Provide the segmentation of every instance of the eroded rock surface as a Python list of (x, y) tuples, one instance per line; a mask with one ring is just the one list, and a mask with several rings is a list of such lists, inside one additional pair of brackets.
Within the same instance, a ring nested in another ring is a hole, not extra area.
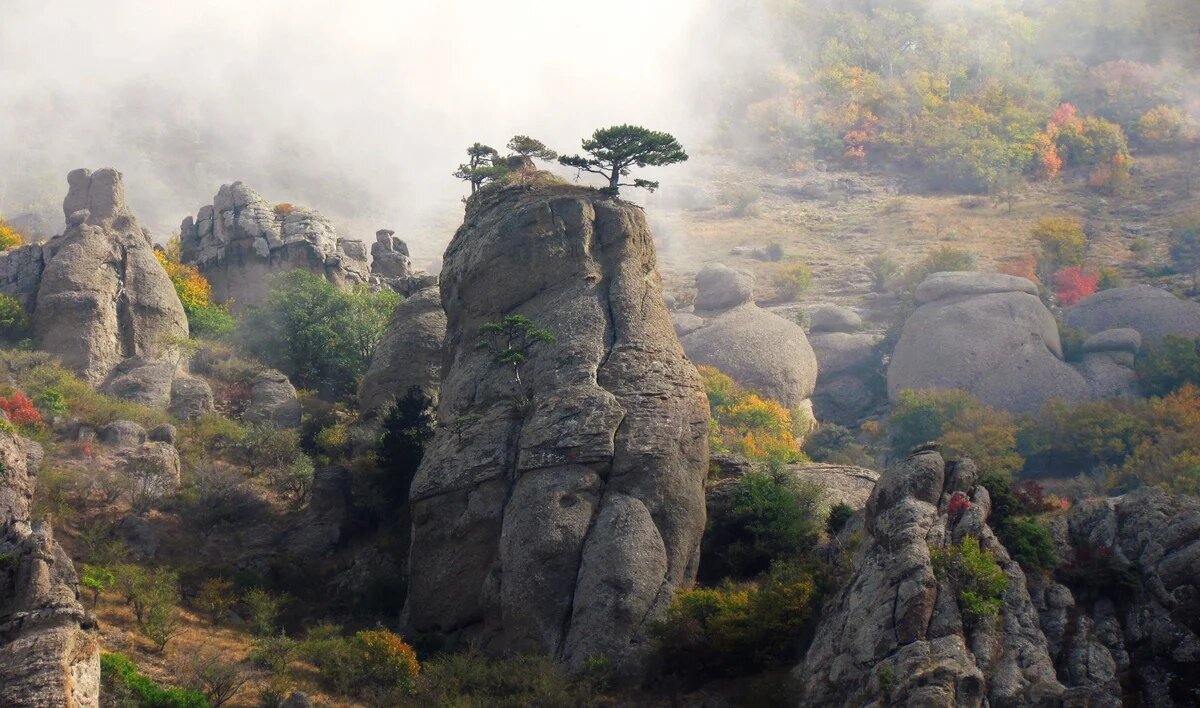
[[(187, 319), (171, 282), (154, 255), (149, 234), (139, 226), (126, 204), (121, 174), (108, 168), (92, 172), (80, 169), (68, 174), (69, 192), (63, 203), (69, 226), (65, 233), (47, 242), (42, 248), (44, 267), (38, 287), (33, 321), (38, 347), (57, 355), (92, 386), (115, 385), (120, 393), (130, 393), (135, 400), (164, 402), (169, 391), (169, 377), (163, 387), (159, 370), (173, 371), (179, 360), (172, 343), (188, 338)], [(134, 372), (147, 366), (157, 370)]]
[(241, 181), (220, 187), (211, 206), (203, 206), (196, 216), (185, 218), (181, 226), (182, 259), (185, 264), (196, 266), (212, 285), (214, 299), (227, 304), (235, 311), (261, 303), (267, 292), (269, 276), (294, 269), (303, 269), (325, 278), (339, 287), (347, 288), (369, 280), (369, 268), (365, 243), (338, 238), (333, 225), (315, 210), (285, 204), (273, 205)]
[(1138, 331), (1146, 344), (1156, 344), (1168, 335), (1190, 338), (1200, 337), (1200, 303), (1181, 299), (1166, 291), (1146, 284), (1104, 290), (1084, 299), (1064, 313), (1066, 322), (1069, 326), (1094, 334), (1113, 329), (1130, 328)]
[[(694, 366), (685, 359), (663, 302), (653, 243), (640, 208), (576, 187), (514, 188), (481, 191), (468, 202), (466, 219), (446, 251), (441, 281), (442, 302), (448, 319), (447, 354), (438, 413), (440, 425), (411, 487), (413, 523), (407, 619), (411, 629), (452, 640), (475, 641), (492, 653), (537, 653), (555, 656), (577, 671), (592, 657), (608, 657), (620, 671), (637, 671), (648, 649), (648, 627), (665, 609), (674, 590), (693, 581), (705, 518), (703, 481), (708, 463), (706, 398)], [(557, 336), (557, 342), (532, 346), (517, 383), (512, 366), (497, 365), (488, 351), (477, 348), (480, 326), (519, 313)]]
[(393, 311), (382, 339), (357, 391), (362, 412), (377, 411), (392, 401), (403, 397), (414, 386), (436, 403), (441, 379), (442, 347), (446, 332), (447, 322), (438, 287), (422, 290), (408, 298)]
[(30, 508), (37, 471), (24, 441), (11, 434), (0, 432), (0, 462), (4, 463), (0, 479), (0, 706), (64, 706), (72, 708), (93, 708), (99, 706), (100, 677), (99, 652), (94, 621), (78, 600), (78, 580), (71, 560), (55, 540), (51, 526), (47, 521), (32, 522)]

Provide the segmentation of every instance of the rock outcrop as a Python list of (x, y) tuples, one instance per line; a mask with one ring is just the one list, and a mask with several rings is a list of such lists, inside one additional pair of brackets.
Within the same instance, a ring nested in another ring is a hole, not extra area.
[(347, 288), (369, 280), (369, 268), (365, 243), (338, 238), (331, 223), (316, 211), (287, 204), (273, 205), (241, 181), (220, 187), (212, 205), (202, 207), (195, 217), (186, 217), (181, 226), (182, 261), (198, 268), (212, 285), (214, 299), (227, 304), (235, 311), (259, 304), (267, 293), (269, 275), (294, 269), (303, 269), (325, 278), (339, 287)]
[(187, 320), (181, 304), (166, 273), (153, 254), (151, 239), (127, 208), (121, 174), (108, 168), (93, 172), (78, 169), (68, 174), (69, 192), (63, 203), (69, 229), (42, 246), (44, 269), (40, 275), (33, 318), (36, 339), (40, 348), (60, 356), (62, 362), (93, 386), (114, 385), (117, 393), (132, 393), (134, 399), (165, 403), (169, 390), (169, 376), (163, 388), (160, 373), (173, 371), (179, 360), (171, 342), (188, 338)]
[(871, 411), (886, 397), (882, 371), (883, 367), (875, 336), (868, 334), (818, 330), (815, 323), (808, 337), (816, 357), (819, 372), (812, 399), (815, 414), (818, 420), (852, 426)]
[(43, 254), (43, 245), (39, 243), (30, 243), (11, 250), (0, 253), (0, 293), (15, 298), (29, 314), (34, 311), (44, 265)]
[(0, 582), (0, 706), (68, 706), (72, 708), (94, 708), (99, 706), (100, 678), (99, 651), (94, 622), (78, 600), (78, 580), (70, 558), (56, 541), (48, 521), (32, 522), (30, 508), (37, 470), (22, 439), (0, 431)]
[(917, 309), (906, 321), (887, 370), (887, 392), (894, 401), (901, 390), (964, 389), (988, 405), (1012, 411), (1029, 411), (1056, 397), (1075, 402), (1090, 397), (1090, 387), (1081, 374), (1063, 360), (1061, 342), (1054, 317), (1039, 300), (1033, 282), (1012, 275), (948, 272), (931, 274), (916, 290)]
[(370, 365), (359, 386), (358, 395), (361, 410), (365, 413), (376, 411), (390, 402), (406, 395), (410, 388), (416, 387), (436, 404), (441, 379), (442, 347), (446, 332), (447, 322), (439, 290), (435, 287), (420, 291), (405, 300), (393, 312)]
[[(797, 673), (802, 693), (801, 706), (855, 705), (990, 706), (1058, 705), (1066, 689), (1058, 680), (1023, 573), (985, 523), (991, 504), (987, 489), (977, 485), (975, 466), (967, 460), (947, 464), (938, 452), (926, 451), (910, 456), (881, 476), (867, 503), (864, 517), (865, 538), (854, 555), (850, 578), (825, 609), (813, 643)], [(959, 589), (952, 578), (935, 573), (932, 554), (970, 535), (980, 540), (981, 547), (993, 554), (1007, 581), (996, 620), (972, 621), (959, 609)], [(970, 507), (957, 513), (949, 511), (950, 499), (956, 494), (970, 498)]]
[(1109, 329), (1131, 328), (1139, 332), (1145, 344), (1156, 344), (1168, 335), (1190, 338), (1200, 337), (1200, 303), (1181, 299), (1164, 290), (1147, 285), (1137, 285), (1104, 290), (1084, 299), (1065, 312), (1066, 324), (1094, 335)]
[(685, 352), (696, 364), (712, 366), (733, 378), (737, 383), (794, 410), (812, 408), (808, 401), (816, 385), (818, 369), (816, 356), (802, 328), (796, 323), (760, 308), (753, 303), (752, 276), (717, 264), (708, 266), (697, 275), (696, 316), (705, 320), (704, 325), (693, 329), (681, 338)]
[[(693, 581), (705, 519), (703, 482), (708, 465), (706, 396), (694, 367), (684, 356), (664, 307), (652, 240), (641, 209), (582, 187), (517, 187), (483, 190), (469, 200), (465, 220), (445, 252), (440, 291), (449, 326), (438, 415), (440, 423), (410, 490), (413, 521), (406, 617), (411, 630), (453, 641), (474, 641), (491, 653), (536, 653), (557, 657), (575, 671), (592, 657), (608, 657), (620, 672), (637, 672), (649, 648), (648, 629), (665, 609), (674, 590)], [(518, 373), (478, 346), (481, 326), (519, 313), (558, 337), (531, 347)]]
[(387, 278), (404, 278), (409, 276), (413, 270), (408, 247), (403, 240), (395, 236), (392, 230), (382, 229), (376, 232), (376, 242), (371, 245), (371, 274)]
[(250, 401), (243, 415), (243, 420), (249, 424), (270, 425), (279, 428), (300, 428), (302, 409), (296, 390), (285, 374), (276, 370), (268, 369), (258, 374), (250, 383)]
[[(782, 468), (799, 481), (819, 487), (822, 492), (822, 504), (828, 507), (844, 503), (855, 510), (863, 509), (879, 478), (879, 474), (869, 469), (848, 465), (804, 462), (787, 464)], [(763, 469), (761, 464), (753, 463), (739, 456), (727, 455), (714, 455), (712, 461), (721, 473), (720, 479), (709, 486), (706, 495), (710, 514), (716, 504), (723, 503), (732, 493), (741, 477), (756, 469)]]

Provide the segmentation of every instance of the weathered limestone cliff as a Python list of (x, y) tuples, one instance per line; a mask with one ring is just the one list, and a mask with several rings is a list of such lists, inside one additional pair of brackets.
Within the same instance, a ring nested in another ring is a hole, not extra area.
[[(440, 294), (449, 323), (438, 416), (441, 424), (411, 487), (413, 526), (407, 618), (411, 629), (452, 641), (477, 641), (489, 652), (550, 654), (577, 670), (591, 657), (607, 657), (622, 670), (636, 672), (648, 648), (648, 626), (665, 609), (675, 588), (688, 585), (694, 577), (705, 518), (703, 481), (708, 463), (707, 432), (708, 406), (697, 371), (684, 356), (663, 303), (652, 240), (641, 209), (585, 188), (558, 186), (483, 190), (468, 202), (466, 219), (446, 251)], [(481, 326), (519, 313), (558, 337), (532, 346), (518, 372), (478, 346)]]
[(30, 507), (41, 448), (9, 433), (0, 432), (0, 707), (49, 706), (73, 708), (92, 708), (99, 705), (100, 674), (99, 649), (95, 635), (95, 623), (78, 600), (78, 581), (70, 558), (55, 541), (49, 521), (30, 521)]

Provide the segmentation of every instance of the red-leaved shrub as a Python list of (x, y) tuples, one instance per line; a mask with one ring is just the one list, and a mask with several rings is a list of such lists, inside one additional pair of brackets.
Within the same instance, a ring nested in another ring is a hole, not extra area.
[(20, 426), (40, 425), (43, 421), (41, 414), (28, 396), (19, 391), (17, 391), (8, 396), (0, 396), (0, 410), (3, 410), (13, 424)]
[(949, 500), (948, 505), (948, 511), (951, 519), (956, 519), (972, 507), (972, 504), (964, 492), (958, 491), (953, 494)]
[(1098, 289), (1100, 277), (1097, 273), (1085, 270), (1079, 266), (1072, 266), (1061, 269), (1054, 274), (1054, 282), (1056, 289), (1056, 297), (1061, 306), (1072, 306), (1082, 299), (1095, 293)]

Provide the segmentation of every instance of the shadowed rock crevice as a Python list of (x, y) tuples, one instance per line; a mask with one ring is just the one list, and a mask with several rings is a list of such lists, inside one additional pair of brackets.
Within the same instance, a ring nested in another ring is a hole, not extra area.
[[(625, 670), (636, 671), (648, 649), (648, 623), (660, 613), (673, 588), (690, 583), (704, 521), (702, 482), (707, 465), (707, 404), (696, 370), (683, 356), (662, 301), (652, 242), (639, 209), (584, 188), (486, 189), (469, 202), (465, 222), (446, 251), (440, 289), (448, 326), (439, 412), (440, 426), (412, 485), (413, 533), (407, 618), (413, 629), (451, 641), (475, 640), (492, 653), (538, 653), (558, 657), (577, 670), (592, 656), (606, 656)], [(516, 391), (513, 372), (475, 347), (481, 325), (519, 313), (556, 335), (558, 341), (534, 345), (520, 372), (524, 390)]]

